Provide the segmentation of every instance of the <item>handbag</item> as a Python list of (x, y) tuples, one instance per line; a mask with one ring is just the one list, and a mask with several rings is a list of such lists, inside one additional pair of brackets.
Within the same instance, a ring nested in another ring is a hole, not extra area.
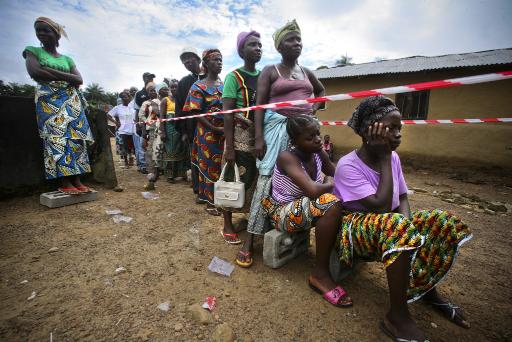
[(242, 208), (244, 204), (245, 200), (245, 184), (242, 182), (240, 180), (239, 170), (236, 164), (234, 164), (235, 178), (235, 182), (228, 182), (224, 180), (225, 172), (228, 165), (227, 162), (223, 168), (220, 176), (218, 181), (214, 183), (214, 202), (215, 206), (219, 207), (238, 208)]

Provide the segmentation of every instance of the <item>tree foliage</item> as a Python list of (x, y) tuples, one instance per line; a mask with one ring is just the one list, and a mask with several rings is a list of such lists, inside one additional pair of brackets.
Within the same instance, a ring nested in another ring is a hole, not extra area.
[(90, 104), (93, 105), (109, 104), (115, 106), (117, 101), (118, 93), (111, 92), (107, 92), (97, 83), (91, 83), (85, 88), (84, 93), (85, 97)]
[(353, 58), (348, 56), (347, 54), (343, 56), (341, 56), (341, 58), (335, 61), (335, 66), (340, 66), (353, 65), (352, 60)]
[(0, 95), (7, 96), (31, 97), (34, 97), (35, 93), (35, 86), (28, 84), (21, 84), (14, 82), (10, 82), (6, 84), (0, 80)]

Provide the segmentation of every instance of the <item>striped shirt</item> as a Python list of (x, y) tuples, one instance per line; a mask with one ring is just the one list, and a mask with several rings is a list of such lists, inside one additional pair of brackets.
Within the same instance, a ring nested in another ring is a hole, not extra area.
[[(276, 165), (272, 177), (272, 195), (273, 199), (282, 204), (291, 202), (299, 198), (304, 196), (304, 192), (300, 189), (286, 173), (280, 170), (276, 163)], [(316, 177), (315, 182), (322, 183), (322, 162), (319, 154), (315, 152), (314, 156), (316, 167)], [(310, 177), (306, 170), (301, 160), (301, 165), (303, 169), (306, 176)]]

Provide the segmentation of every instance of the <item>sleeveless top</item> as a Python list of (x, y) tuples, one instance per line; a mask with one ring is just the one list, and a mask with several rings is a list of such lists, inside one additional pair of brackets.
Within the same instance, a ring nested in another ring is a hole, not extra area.
[[(299, 198), (305, 196), (303, 192), (293, 181), (285, 172), (280, 170), (276, 162), (276, 165), (272, 177), (272, 198), (281, 204), (289, 203)], [(318, 183), (322, 183), (322, 162), (319, 154), (315, 152), (314, 156), (316, 167), (316, 178), (313, 180)], [(305, 168), (302, 162), (300, 162), (306, 176), (310, 177)]]
[[(274, 67), (279, 75), (277, 79), (272, 83), (270, 88), (269, 103), (281, 102), (282, 101), (301, 100), (312, 97), (314, 89), (308, 77), (303, 68), (299, 66), (304, 75), (304, 80), (296, 80), (284, 78), (279, 71), (279, 70), (275, 64)], [(312, 104), (306, 104), (285, 108), (277, 109), (274, 111), (284, 116), (291, 116), (301, 114), (312, 114)]]

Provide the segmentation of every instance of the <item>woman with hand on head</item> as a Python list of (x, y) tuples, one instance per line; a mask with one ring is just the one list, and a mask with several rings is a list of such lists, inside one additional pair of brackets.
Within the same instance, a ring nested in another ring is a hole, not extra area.
[[(235, 163), (240, 171), (240, 179), (245, 185), (245, 203), (241, 209), (223, 208), (224, 224), (223, 237), (226, 242), (232, 244), (242, 243), (237, 233), (242, 230), (240, 226), (235, 228), (232, 221), (232, 212), (248, 213), (250, 208), (253, 193), (257, 178), (256, 160), (253, 155), (254, 141), (254, 112), (250, 111), (224, 115), (224, 130), (225, 140), (224, 161), (229, 164), (226, 174), (226, 181), (234, 181), (234, 173), (232, 167)], [(256, 69), (256, 64), (261, 58), (262, 53), (261, 49), (260, 34), (254, 31), (240, 33), (237, 38), (237, 50), (245, 65), (229, 73), (225, 78), (222, 100), (224, 110), (247, 107), (255, 105), (257, 83), (260, 71)], [(249, 251), (242, 255), (238, 255), (236, 260), (237, 264), (243, 267), (250, 267), (253, 261)]]
[[(269, 228), (260, 200), (270, 193), (271, 177), (278, 154), (287, 148), (289, 140), (286, 128), (287, 119), (301, 114), (312, 115), (323, 106), (322, 102), (297, 106), (280, 108), (272, 110), (256, 110), (254, 115), (255, 135), (255, 141), (254, 154), (257, 159), (256, 163), (259, 174), (251, 205), (247, 232), (251, 233), (250, 238), (245, 241), (236, 259), (242, 262), (248, 262), (253, 248), (253, 235), (264, 235)], [(325, 91), (323, 86), (310, 69), (297, 64), (302, 51), (302, 41), (300, 29), (296, 21), (293, 20), (277, 30), (273, 35), (275, 48), (282, 55), (281, 63), (265, 66), (258, 79), (256, 98), (256, 104), (258, 105), (283, 101), (302, 100), (314, 96), (323, 96)]]
[(383, 96), (374, 96), (363, 100), (353, 114), (348, 124), (363, 139), (360, 148), (342, 157), (338, 163), (334, 178), (334, 193), (349, 212), (343, 217), (339, 245), (340, 261), (347, 265), (352, 265), (352, 253), (364, 260), (382, 261), (386, 269), (390, 296), (390, 309), (381, 324), (381, 329), (396, 341), (405, 341), (409, 340), (426, 341), (425, 335), (417, 326), (410, 314), (407, 304), (421, 298), (438, 310), (454, 323), (466, 328), (470, 326), (461, 309), (444, 298), (439, 294), (436, 287), (452, 266), (460, 246), (473, 237), (466, 224), (450, 213), (437, 209), (411, 212), (407, 196), (407, 189), (398, 155), (395, 151), (401, 143), (401, 116), (399, 110), (390, 99)]
[(94, 140), (85, 113), (86, 103), (78, 88), (84, 82), (74, 62), (70, 57), (60, 54), (57, 50), (61, 36), (68, 38), (63, 26), (46, 17), (40, 17), (34, 23), (35, 33), (42, 47), (27, 46), (23, 52), (23, 56), (26, 60), (26, 67), (29, 74), (38, 84), (35, 97), (36, 103), (36, 111), (39, 134), (44, 143), (44, 162), (46, 179), (60, 179), (59, 191), (74, 195), (92, 190), (80, 182), (80, 175), (91, 172), (87, 149), (87, 144), (92, 144)]
[[(210, 214), (216, 216), (220, 216), (220, 212), (214, 207), (214, 183), (219, 179), (221, 168), (221, 163), (224, 146), (224, 120), (223, 115), (211, 115), (203, 117), (198, 117), (192, 150), (192, 164), (198, 168), (198, 192), (197, 203), (206, 203), (206, 211)], [(216, 112), (222, 110), (222, 100), (223, 84), (219, 77), (219, 75), (222, 70), (222, 55), (218, 49), (208, 49), (203, 52), (202, 63), (203, 69), (207, 76), (203, 79), (195, 82), (190, 89), (189, 94), (182, 110), (190, 115), (211, 112)]]
[(316, 257), (315, 268), (309, 278), (309, 284), (311, 288), (322, 294), (324, 299), (336, 306), (341, 307), (352, 306), (352, 301), (343, 288), (332, 280), (329, 270), (329, 258), (335, 242), (342, 216), (342, 207), (340, 202), (332, 193), (334, 184), (333, 179), (335, 169), (322, 147), (322, 141), (320, 137), (320, 128), (316, 119), (311, 116), (302, 114), (288, 118), (286, 129), (292, 146), (278, 155), (271, 182), (272, 186), (271, 195), (267, 195), (262, 201), (262, 205), (270, 219), (273, 228), (285, 232), (292, 233), (306, 231), (315, 226), (316, 248)]

